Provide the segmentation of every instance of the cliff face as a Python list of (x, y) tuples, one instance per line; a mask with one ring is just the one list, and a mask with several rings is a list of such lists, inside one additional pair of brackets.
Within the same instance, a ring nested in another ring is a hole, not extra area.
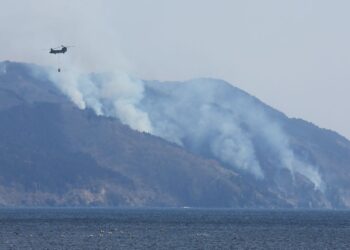
[(97, 115), (89, 108), (82, 110), (78, 108), (48, 79), (37, 73), (33, 73), (32, 66), (18, 63), (2, 62), (0, 68), (0, 205), (7, 206), (131, 206), (249, 207), (253, 208), (300, 207), (335, 208), (350, 207), (349, 179), (350, 153), (350, 142), (334, 132), (324, 130), (302, 120), (290, 119), (251, 96), (222, 81), (207, 79), (200, 79), (185, 83), (170, 83), (146, 82), (144, 95), (139, 104), (141, 110), (148, 115), (153, 128), (153, 135), (136, 131), (121, 123), (119, 119)]

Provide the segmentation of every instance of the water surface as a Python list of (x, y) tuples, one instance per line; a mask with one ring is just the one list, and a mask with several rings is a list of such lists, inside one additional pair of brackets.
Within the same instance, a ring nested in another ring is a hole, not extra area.
[(0, 249), (243, 249), (350, 249), (350, 211), (312, 211), (230, 210), (181, 209), (25, 209), (0, 209)]

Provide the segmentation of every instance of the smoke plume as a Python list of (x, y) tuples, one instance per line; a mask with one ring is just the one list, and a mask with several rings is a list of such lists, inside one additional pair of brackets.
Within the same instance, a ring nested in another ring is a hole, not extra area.
[[(6, 6), (18, 17), (20, 25), (14, 26), (7, 25), (12, 18), (4, 10), (1, 16), (3, 33), (17, 39), (5, 39), (1, 46), (7, 49), (2, 52), (2, 57), (16, 60), (43, 63), (62, 68), (62, 72), (52, 71), (49, 78), (81, 109), (91, 108), (99, 115), (115, 117), (135, 130), (151, 133), (182, 146), (194, 152), (216, 158), (228, 166), (251, 174), (262, 180), (266, 174), (266, 168), (259, 155), (261, 148), (270, 152), (275, 163), (282, 168), (288, 169), (292, 174), (299, 173), (311, 181), (320, 190), (323, 184), (317, 168), (297, 158), (290, 147), (289, 139), (277, 121), (271, 118), (268, 113), (255, 99), (223, 82), (206, 79), (201, 79), (180, 84), (173, 83), (165, 84), (154, 82), (145, 82), (131, 77), (123, 72), (133, 72), (133, 68), (125, 58), (121, 44), (141, 44), (133, 35), (125, 39), (125, 34), (134, 34), (124, 31), (124, 35), (114, 29), (126, 26), (136, 28), (135, 33), (147, 36), (150, 26), (139, 30), (139, 24), (147, 20), (139, 19), (131, 12), (119, 20), (115, 12), (119, 3), (115, 1), (84, 1), (53, 1), (35, 0), (19, 4), (6, 0)], [(77, 45), (69, 50), (63, 57), (48, 55), (48, 48), (62, 45)], [(151, 56), (163, 43), (155, 39), (147, 51)], [(172, 50), (176, 52), (164, 58), (175, 58), (178, 50)], [(181, 36), (177, 43), (188, 40), (185, 36)], [(110, 73), (90, 74), (86, 72), (97, 72), (106, 71)], [(170, 69), (174, 71), (180, 67), (180, 63)], [(133, 55), (134, 47), (129, 50), (129, 57)], [(166, 25), (162, 31), (172, 31)], [(136, 54), (146, 51), (143, 46)], [(171, 52), (166, 45), (162, 51)], [(204, 40), (199, 40), (195, 47), (199, 46)], [(188, 59), (187, 53), (183, 53), (183, 58)], [(138, 13), (146, 13), (141, 7)], [(187, 68), (196, 64), (187, 63)], [(152, 58), (147, 55), (147, 63)], [(163, 23), (155, 18), (157, 24)], [(189, 35), (194, 32), (190, 28)], [(190, 47), (189, 51), (193, 51), (194, 47)], [(145, 2), (143, 6), (150, 5)]]
[(152, 126), (147, 114), (138, 108), (138, 105), (143, 97), (144, 86), (142, 81), (137, 80), (124, 73), (118, 72), (113, 72), (101, 74), (92, 74), (88, 75), (77, 69), (76, 69), (57, 74), (54, 70), (49, 74), (51, 79), (61, 91), (67, 95), (79, 108), (84, 109), (88, 107), (94, 110), (97, 115), (116, 117), (120, 119), (120, 121), (134, 129), (143, 132), (152, 132)]
[(322, 179), (316, 168), (308, 163), (298, 159), (290, 147), (288, 136), (284, 132), (277, 119), (271, 117), (267, 109), (258, 100), (222, 81), (210, 79), (199, 79), (183, 83), (172, 83), (146, 82), (132, 78), (126, 74), (118, 72), (101, 74), (91, 74), (87, 75), (77, 71), (71, 71), (62, 74), (52, 73), (51, 78), (64, 93), (68, 95), (77, 106), (83, 109), (88, 107), (95, 111), (97, 115), (116, 117), (122, 122), (139, 131), (150, 133), (182, 146), (196, 153), (216, 158), (232, 168), (253, 174), (257, 178), (262, 180), (265, 176), (265, 171), (259, 156), (259, 150), (263, 149), (273, 155), (275, 163), (281, 168), (288, 169), (293, 176), (297, 173), (305, 177), (314, 185), (315, 189), (323, 190), (324, 186)]

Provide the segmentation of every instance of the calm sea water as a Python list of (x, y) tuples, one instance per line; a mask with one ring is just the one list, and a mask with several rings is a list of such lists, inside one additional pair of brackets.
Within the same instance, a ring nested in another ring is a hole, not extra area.
[(0, 249), (350, 249), (350, 211), (283, 211), (229, 210), (177, 209), (149, 209), (145, 210), (103, 209), (0, 209)]

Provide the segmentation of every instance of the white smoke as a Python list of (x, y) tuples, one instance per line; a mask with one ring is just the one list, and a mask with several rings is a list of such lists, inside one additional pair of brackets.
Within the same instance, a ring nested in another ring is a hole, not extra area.
[(139, 109), (137, 106), (143, 96), (144, 87), (143, 82), (132, 78), (127, 74), (119, 72), (115, 72), (97, 75), (89, 75), (82, 73), (82, 71), (76, 68), (59, 73), (53, 71), (49, 74), (51, 79), (61, 91), (67, 95), (79, 108), (84, 109), (88, 107), (94, 110), (97, 115), (101, 115), (115, 117), (119, 118), (121, 122), (128, 125), (132, 128), (141, 132), (152, 132), (152, 126), (147, 114)]
[(291, 149), (288, 137), (283, 131), (277, 120), (272, 119), (258, 102), (250, 96), (221, 81), (206, 79), (201, 79), (181, 84), (177, 83), (169, 83), (145, 82), (135, 79), (124, 73), (117, 72), (102, 74), (84, 74), (78, 70), (59, 73), (52, 73), (51, 78), (64, 93), (68, 95), (77, 106), (83, 109), (88, 107), (94, 110), (97, 115), (116, 117), (132, 128), (144, 132), (148, 132), (185, 147), (195, 152), (208, 154), (217, 158), (228, 165), (252, 174), (260, 179), (265, 177), (264, 169), (259, 160), (256, 144), (257, 137), (262, 143), (263, 147), (268, 148), (278, 161), (281, 168), (289, 169), (293, 177), (297, 173), (307, 178), (314, 185), (315, 189), (323, 190), (324, 186), (322, 179), (316, 167), (297, 159)]
[(200, 79), (180, 84), (170, 83), (166, 84), (156, 83), (149, 83), (148, 87), (152, 90), (149, 99), (143, 102), (144, 108), (149, 115), (154, 129), (153, 133), (168, 140), (185, 146), (196, 152), (206, 150), (211, 154), (227, 164), (253, 174), (258, 178), (264, 178), (264, 172), (257, 155), (255, 138), (260, 138), (261, 143), (272, 152), (280, 163), (280, 167), (288, 169), (292, 174), (298, 173), (310, 180), (316, 189), (322, 190), (324, 186), (322, 179), (316, 167), (297, 159), (291, 149), (288, 137), (283, 131), (277, 120), (271, 118), (259, 102), (250, 96), (221, 81), (206, 79)]
[(294, 173), (298, 173), (302, 175), (311, 181), (314, 185), (316, 189), (323, 190), (325, 187), (317, 168), (307, 163), (305, 163), (295, 157), (294, 152), (291, 150), (288, 136), (284, 133), (280, 125), (275, 121), (268, 116), (260, 107), (260, 106), (250, 102), (250, 113), (248, 109), (244, 112), (246, 121), (248, 122), (250, 127), (254, 128), (255, 134), (263, 137), (272, 150), (278, 157), (282, 164), (282, 167), (286, 168), (294, 175)]
[[(252, 173), (258, 178), (264, 178), (265, 173), (258, 156), (255, 139), (260, 138), (269, 149), (274, 152), (282, 167), (306, 177), (319, 189), (323, 186), (322, 180), (316, 168), (296, 158), (290, 147), (288, 137), (277, 123), (272, 119), (248, 96), (234, 94), (227, 85), (203, 79), (181, 85), (149, 86), (162, 94), (161, 98), (155, 99), (151, 96), (145, 95), (145, 83), (114, 69), (124, 69), (129, 72), (135, 66), (130, 64), (124, 55), (121, 43), (125, 35), (116, 28), (117, 23), (135, 23), (137, 28), (139, 24), (134, 15), (125, 15), (123, 19), (117, 22), (115, 11), (120, 3), (112, 1), (103, 2), (82, 0), (58, 2), (36, 0), (19, 4), (8, 0), (1, 16), (2, 30), (5, 35), (2, 44), (7, 49), (2, 52), (3, 57), (17, 60), (51, 64), (64, 67), (62, 73), (50, 72), (51, 79), (80, 109), (91, 108), (99, 115), (117, 117), (124, 123), (137, 130), (151, 133), (195, 151), (213, 155), (228, 165)], [(45, 48), (55, 47), (61, 44), (75, 45), (61, 60), (72, 60), (57, 63), (56, 56), (48, 55), (48, 51), (38, 52)], [(92, 70), (107, 70), (113, 73), (94, 75), (85, 73)], [(14, 19), (20, 23), (15, 29), (6, 21)], [(132, 36), (125, 41), (140, 41)], [(151, 44), (162, 44), (158, 41)]]

